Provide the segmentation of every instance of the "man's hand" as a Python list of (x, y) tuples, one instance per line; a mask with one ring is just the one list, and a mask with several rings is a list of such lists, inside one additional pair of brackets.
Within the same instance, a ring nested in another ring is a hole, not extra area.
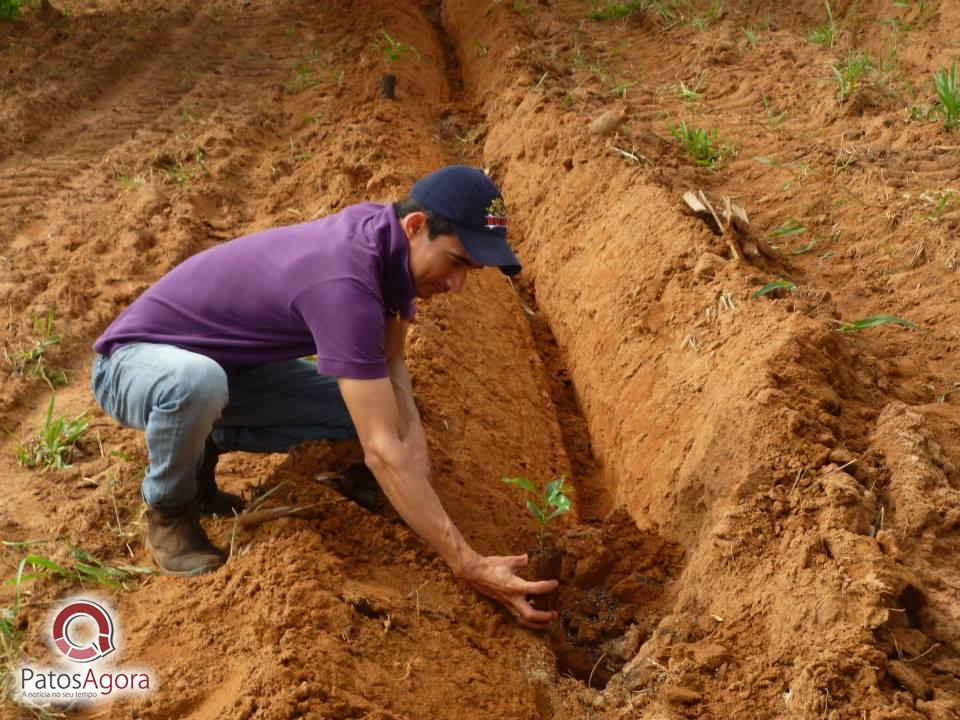
[(498, 601), (515, 617), (522, 626), (534, 629), (546, 629), (551, 621), (556, 618), (556, 612), (535, 610), (526, 598), (530, 595), (539, 595), (553, 591), (558, 585), (557, 580), (549, 580), (530, 582), (521, 578), (514, 573), (527, 565), (528, 559), (526, 555), (518, 556), (480, 556), (463, 568), (459, 574), (460, 578), (478, 592)]

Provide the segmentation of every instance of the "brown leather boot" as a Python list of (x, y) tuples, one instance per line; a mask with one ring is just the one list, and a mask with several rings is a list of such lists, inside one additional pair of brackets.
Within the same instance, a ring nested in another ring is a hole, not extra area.
[(222, 552), (211, 544), (199, 522), (199, 514), (196, 502), (187, 505), (169, 509), (147, 507), (148, 531), (145, 545), (151, 552), (159, 569), (165, 574), (179, 576), (195, 576), (213, 571), (222, 566), (225, 560)]

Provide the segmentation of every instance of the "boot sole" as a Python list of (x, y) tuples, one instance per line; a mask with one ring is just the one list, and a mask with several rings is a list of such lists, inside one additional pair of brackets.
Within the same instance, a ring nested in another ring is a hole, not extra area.
[(218, 569), (224, 565), (224, 561), (211, 563), (191, 570), (186, 570), (176, 571), (165, 568), (160, 562), (148, 538), (145, 538), (145, 546), (150, 552), (155, 564), (162, 574), (169, 576), (184, 577), (194, 577), (214, 571)]

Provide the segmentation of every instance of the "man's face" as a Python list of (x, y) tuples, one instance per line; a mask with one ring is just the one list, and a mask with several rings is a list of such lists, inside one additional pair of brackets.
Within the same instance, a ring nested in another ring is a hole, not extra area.
[(410, 256), (409, 265), (418, 298), (425, 299), (448, 292), (458, 292), (463, 288), (468, 271), (481, 268), (469, 256), (455, 235), (438, 235), (433, 240), (429, 239), (426, 217), (423, 213), (412, 213), (401, 219), (401, 225), (404, 229), (410, 242)]

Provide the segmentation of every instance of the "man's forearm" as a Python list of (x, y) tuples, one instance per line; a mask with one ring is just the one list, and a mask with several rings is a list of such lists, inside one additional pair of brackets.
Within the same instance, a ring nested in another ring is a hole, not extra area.
[(408, 443), (412, 439), (408, 434), (408, 439), (389, 444), (373, 453), (369, 452), (366, 461), (375, 475), (384, 492), (399, 514), (415, 532), (440, 554), (457, 575), (462, 575), (467, 567), (480, 557), (468, 544), (446, 512), (429, 479), (427, 466), (416, 458), (418, 454)]

